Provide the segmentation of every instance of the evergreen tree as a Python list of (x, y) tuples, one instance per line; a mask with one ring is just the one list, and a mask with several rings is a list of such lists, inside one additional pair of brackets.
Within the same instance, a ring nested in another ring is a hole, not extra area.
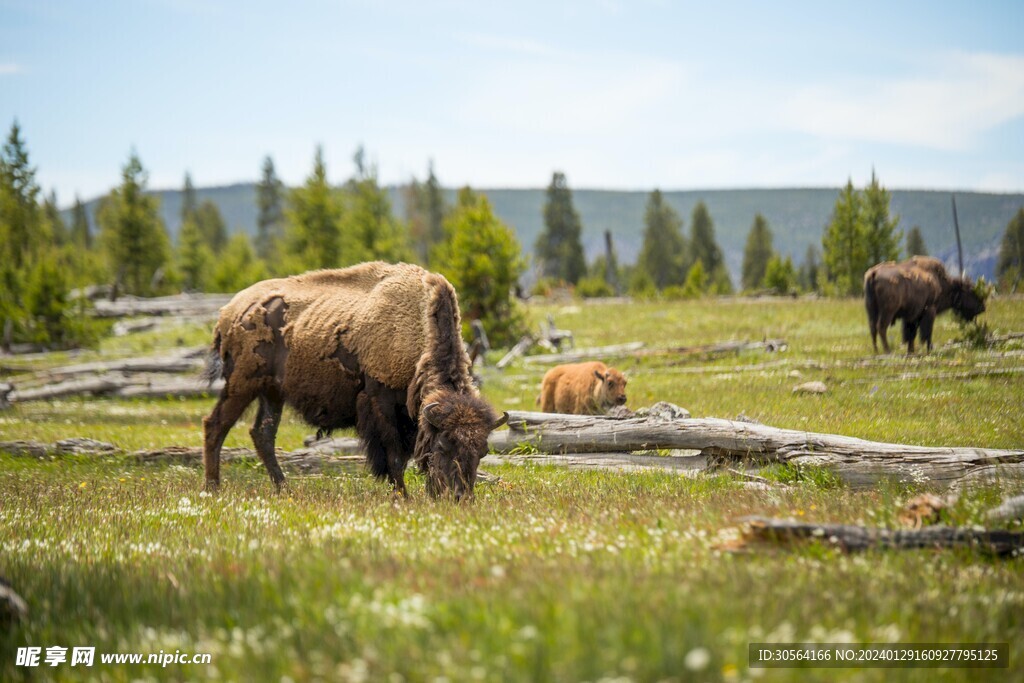
[(867, 250), (865, 228), (861, 219), (861, 197), (853, 186), (852, 180), (849, 181), (836, 200), (831, 221), (827, 227), (823, 239), (823, 256), (827, 279), (839, 295), (854, 296), (861, 294), (863, 275), (870, 266)]
[(284, 190), (283, 184), (276, 175), (272, 158), (268, 155), (263, 162), (261, 179), (256, 189), (258, 210), (256, 244), (256, 251), (260, 259), (269, 261), (274, 253), (275, 246), (282, 236), (284, 224), (283, 196)]
[(512, 293), (525, 268), (525, 261), (514, 232), (496, 217), (487, 198), (464, 188), (459, 194), (458, 204), (445, 221), (446, 239), (434, 247), (429, 259), (435, 268), (449, 280), (458, 292), (465, 329), (474, 318), (482, 321), (489, 340), (496, 345), (510, 344), (519, 338), (525, 325), (525, 318), (515, 301)]
[(224, 247), (228, 240), (227, 227), (218, 207), (212, 200), (204, 200), (192, 214), (192, 217), (198, 226), (203, 241), (214, 255), (219, 254)]
[(818, 291), (820, 263), (820, 253), (816, 245), (810, 244), (805, 252), (805, 256), (798, 273), (798, 282), (801, 288), (805, 291)]
[(880, 185), (873, 169), (871, 180), (863, 192), (862, 205), (866, 255), (868, 266), (886, 261), (899, 259), (902, 231), (898, 230), (899, 216), (890, 216), (891, 193)]
[(342, 258), (340, 224), (342, 217), (342, 208), (327, 180), (322, 148), (317, 146), (313, 168), (304, 185), (291, 191), (286, 216), (286, 247), (289, 269), (298, 271), (321, 268), (333, 268), (341, 265)]
[(88, 214), (80, 199), (76, 196), (75, 202), (72, 214), (72, 224), (70, 238), (71, 244), (77, 249), (91, 250), (93, 243), (93, 237)]
[(149, 295), (159, 288), (159, 276), (168, 262), (169, 240), (158, 210), (158, 199), (144, 194), (148, 177), (134, 149), (122, 170), (122, 184), (108, 195), (102, 203), (97, 216), (103, 244), (118, 281), (128, 293)]
[(764, 216), (758, 212), (755, 217), (746, 242), (742, 266), (741, 285), (744, 290), (755, 290), (763, 286), (768, 263), (774, 254), (772, 243), (772, 233)]
[(186, 172), (184, 182), (181, 198), (181, 206), (180, 215), (181, 223), (183, 223), (191, 217), (194, 217), (198, 207), (198, 202), (194, 186), (189, 172)]
[(792, 260), (788, 255), (784, 260), (777, 254), (772, 254), (766, 266), (766, 271), (763, 285), (777, 294), (787, 294), (795, 289), (797, 278)]
[(423, 183), (413, 178), (411, 182), (403, 188), (403, 197), (410, 238), (420, 262), (427, 263), (433, 246), (444, 239), (444, 221), (448, 210), (440, 184), (434, 172), (433, 162), (430, 161), (427, 180)]
[(535, 250), (544, 276), (555, 278), (574, 284), (585, 274), (586, 265), (581, 240), (581, 224), (579, 216), (573, 205), (571, 192), (564, 174), (560, 172), (555, 172), (547, 189), (545, 206), (543, 210), (545, 229), (539, 236), (536, 243)]
[(45, 254), (38, 259), (29, 273), (25, 287), (25, 307), (30, 328), (31, 341), (44, 345), (48, 348), (65, 346), (68, 331), (65, 318), (69, 310), (68, 293), (69, 288), (63, 271), (52, 254)]
[(682, 285), (681, 296), (685, 298), (696, 298), (702, 296), (708, 289), (710, 283), (703, 264), (702, 260), (698, 258), (688, 270), (686, 279)]
[(208, 287), (213, 291), (224, 292), (236, 292), (268, 277), (268, 272), (265, 263), (257, 257), (247, 234), (242, 231), (233, 235), (227, 243), (212, 269), (212, 273)]
[(43, 233), (50, 239), (52, 244), (58, 246), (65, 245), (68, 241), (68, 229), (58, 206), (56, 191), (51, 191), (44, 201), (43, 208), (43, 212), (47, 227)]
[(40, 190), (35, 178), (35, 169), (31, 166), (25, 143), (21, 137), (19, 124), (15, 121), (12, 126), (7, 140), (0, 155), (0, 260), (10, 267), (18, 269), (26, 265), (32, 255), (46, 240), (42, 233), (42, 217), (38, 200)]
[(1020, 208), (1008, 224), (1001, 242), (997, 263), (996, 273), (998, 280), (1015, 293), (1024, 274), (1024, 208)]
[(906, 241), (906, 251), (908, 257), (916, 255), (927, 256), (928, 252), (924, 242), (920, 227), (915, 224), (907, 234)]
[(204, 291), (213, 259), (213, 255), (204, 240), (199, 226), (194, 217), (190, 216), (183, 223), (178, 234), (177, 266), (183, 280), (182, 285), (186, 291)]
[(648, 275), (658, 290), (674, 285), (682, 284), (684, 280), (684, 264), (686, 249), (686, 242), (682, 230), (683, 222), (676, 210), (664, 201), (662, 193), (656, 188), (648, 198), (644, 216), (645, 228), (641, 250), (638, 259), (637, 267)]
[(732, 292), (732, 288), (722, 251), (715, 238), (713, 221), (704, 202), (700, 201), (693, 209), (691, 223), (690, 256), (695, 260), (701, 261), (706, 274), (709, 288), (714, 289), (716, 293), (725, 294)]
[(343, 263), (348, 264), (372, 260), (382, 260), (392, 262), (413, 260), (406, 226), (394, 218), (389, 197), (378, 183), (376, 168), (367, 168), (362, 161), (362, 147), (356, 155), (357, 165), (357, 176), (350, 180), (346, 187), (347, 206), (342, 223), (343, 244), (347, 248)]

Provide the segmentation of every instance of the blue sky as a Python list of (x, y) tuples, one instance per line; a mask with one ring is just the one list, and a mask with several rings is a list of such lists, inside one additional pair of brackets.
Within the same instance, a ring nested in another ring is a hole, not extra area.
[(648, 0), (588, 2), (320, 1), (124, 0), (96, 1), (0, 0), (0, 122), (4, 136), (17, 118), (45, 191), (56, 189), (61, 205), (109, 191), (134, 146), (157, 188), (179, 188), (188, 170), (197, 186), (256, 180), (263, 156), (271, 155), (284, 182), (298, 185), (310, 171), (316, 144), (323, 144), (330, 180), (340, 183), (352, 174), (352, 152), (362, 144), (385, 184), (424, 176), (430, 158), (443, 185), (486, 187), (544, 187), (555, 169), (564, 171), (572, 188), (675, 189), (835, 186), (866, 182), (873, 168), (887, 187), (1024, 192), (1024, 2), (675, 2)]

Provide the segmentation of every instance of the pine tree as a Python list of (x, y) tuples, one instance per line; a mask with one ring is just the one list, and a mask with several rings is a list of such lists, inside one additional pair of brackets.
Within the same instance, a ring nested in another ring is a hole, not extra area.
[(1016, 292), (1024, 273), (1024, 208), (1020, 208), (1008, 224), (1001, 242), (997, 263), (996, 274), (1000, 281), (1013, 292)]
[(795, 289), (797, 278), (791, 257), (787, 256), (783, 259), (777, 254), (772, 254), (766, 266), (766, 271), (764, 279), (764, 286), (771, 290), (776, 294), (788, 294)]
[(744, 290), (755, 290), (763, 286), (768, 263), (774, 254), (772, 243), (772, 233), (764, 216), (758, 212), (755, 217), (745, 245), (742, 267), (741, 283)]
[(266, 264), (258, 258), (246, 233), (240, 232), (231, 237), (214, 265), (208, 288), (213, 291), (224, 292), (236, 292), (266, 278), (268, 274)]
[(228, 241), (227, 227), (218, 207), (212, 200), (204, 200), (193, 213), (192, 217), (198, 226), (203, 241), (214, 255), (219, 254)]
[(194, 217), (198, 207), (198, 202), (194, 186), (189, 172), (186, 172), (185, 176), (183, 189), (181, 195), (181, 200), (180, 219), (182, 224), (191, 217)]
[(70, 238), (71, 243), (75, 248), (89, 250), (93, 247), (93, 237), (88, 214), (80, 199), (76, 196), (75, 202), (72, 214), (72, 224)]
[(682, 230), (683, 222), (676, 210), (664, 201), (662, 193), (656, 188), (648, 198), (644, 216), (645, 228), (641, 250), (638, 259), (637, 266), (649, 276), (658, 290), (674, 285), (682, 284), (684, 280), (684, 262), (686, 250), (686, 242)]
[(866, 255), (868, 266), (890, 260), (897, 260), (900, 255), (900, 243), (902, 239), (902, 231), (898, 230), (899, 216), (890, 216), (891, 193), (880, 185), (873, 169), (871, 180), (863, 192), (862, 205)]
[(525, 261), (514, 232), (496, 217), (487, 198), (464, 188), (459, 194), (458, 204), (445, 221), (446, 239), (435, 246), (430, 256), (432, 265), (451, 282), (458, 292), (464, 327), (476, 318), (482, 321), (489, 340), (496, 345), (510, 344), (519, 338), (525, 324), (525, 318), (511, 294), (525, 269)]
[(367, 168), (362, 161), (362, 147), (356, 155), (357, 175), (347, 183), (345, 196), (347, 204), (341, 226), (343, 243), (347, 248), (343, 263), (350, 264), (362, 261), (379, 260), (394, 262), (412, 260), (412, 253), (406, 226), (394, 217), (389, 198), (378, 182), (376, 168)]
[(199, 226), (194, 217), (189, 217), (183, 222), (178, 235), (177, 266), (183, 280), (182, 285), (186, 291), (204, 291), (213, 259), (213, 255), (204, 240)]
[(927, 256), (928, 252), (919, 226), (914, 225), (907, 234), (906, 241), (906, 248), (907, 256), (912, 256), (916, 255)]
[(68, 241), (68, 229), (59, 209), (56, 192), (54, 189), (45, 199), (43, 206), (43, 214), (46, 222), (46, 226), (42, 233), (50, 242), (53, 245), (60, 246), (65, 245)]
[(134, 149), (122, 170), (122, 184), (111, 192), (103, 201), (97, 215), (102, 240), (111, 266), (117, 274), (117, 280), (128, 293), (145, 295), (152, 294), (160, 285), (160, 275), (168, 262), (169, 240), (158, 210), (158, 199), (144, 194), (148, 177)]
[(32, 255), (46, 241), (41, 233), (42, 217), (38, 200), (40, 190), (35, 178), (36, 169), (31, 166), (25, 143), (21, 137), (19, 124), (15, 121), (12, 126), (7, 140), (0, 155), (0, 258), (7, 266), (17, 269), (27, 265)]
[(413, 247), (420, 262), (427, 263), (433, 246), (444, 240), (444, 221), (448, 211), (442, 189), (434, 171), (432, 160), (428, 168), (428, 176), (426, 181), (421, 183), (414, 178), (403, 189), (403, 198), (406, 218), (409, 228), (409, 234)]
[(304, 185), (291, 191), (288, 202), (285, 243), (289, 262), (288, 267), (293, 270), (302, 270), (339, 267), (342, 261), (340, 224), (342, 217), (342, 208), (327, 180), (322, 148), (317, 146), (313, 168)]
[(798, 274), (798, 283), (804, 291), (818, 291), (820, 263), (821, 263), (820, 252), (815, 244), (810, 244), (807, 248), (803, 262), (800, 267)]
[(283, 195), (284, 191), (283, 183), (277, 178), (272, 158), (268, 155), (263, 162), (261, 179), (256, 189), (258, 210), (256, 244), (256, 252), (261, 259), (269, 261), (274, 254), (275, 248), (283, 233), (284, 223)]
[(852, 180), (849, 181), (836, 200), (831, 221), (826, 228), (823, 238), (823, 258), (828, 282), (832, 284), (839, 295), (846, 296), (855, 296), (861, 294), (863, 274), (870, 265), (867, 252), (865, 229), (861, 217), (861, 207), (862, 201), (859, 193), (854, 189)]
[(704, 202), (700, 200), (693, 209), (691, 222), (690, 257), (696, 261), (701, 261), (706, 274), (709, 291), (713, 289), (715, 293), (726, 294), (731, 292), (732, 288), (722, 251), (715, 238), (713, 221)]
[(535, 248), (543, 276), (556, 278), (574, 285), (586, 272), (586, 265), (581, 240), (581, 225), (580, 218), (573, 205), (571, 192), (564, 174), (560, 172), (555, 172), (547, 189), (546, 201), (543, 210), (545, 229), (539, 236)]

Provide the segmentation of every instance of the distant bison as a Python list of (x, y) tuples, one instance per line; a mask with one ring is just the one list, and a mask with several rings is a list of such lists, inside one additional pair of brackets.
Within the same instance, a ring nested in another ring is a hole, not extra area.
[(207, 488), (216, 489), (220, 482), (220, 449), (229, 430), (250, 403), (259, 402), (251, 436), (275, 486), (285, 481), (275, 454), (275, 438), (284, 404), (292, 405), (306, 421), (323, 432), (353, 426), (365, 444), (368, 463), (374, 476), (387, 479), (398, 492), (405, 493), (404, 473), (410, 458), (423, 470), (431, 496), (451, 494), (457, 499), (472, 494), (480, 459), (486, 453), (488, 433), (508, 419), (497, 416), (473, 386), (460, 332), (460, 316), (455, 290), (445, 278), (412, 265), (374, 262), (336, 270), (324, 270), (258, 283), (237, 294), (220, 312), (208, 376), (223, 376), (226, 383), (212, 414), (204, 420), (204, 458)]
[(951, 278), (940, 261), (930, 257), (916, 256), (901, 263), (889, 262), (881, 263), (869, 269), (864, 276), (865, 302), (873, 346), (877, 353), (877, 336), (881, 336), (883, 348), (887, 354), (890, 350), (887, 338), (887, 329), (898, 319), (903, 319), (903, 342), (907, 344), (909, 353), (914, 352), (914, 339), (918, 334), (929, 352), (932, 348), (932, 333), (935, 317), (951, 307), (964, 320), (971, 320), (985, 310), (984, 302), (974, 291), (972, 283), (966, 278)]
[(619, 371), (597, 361), (557, 366), (546, 373), (542, 382), (541, 394), (538, 400), (542, 411), (573, 414), (604, 414), (610, 407), (626, 404), (626, 377)]

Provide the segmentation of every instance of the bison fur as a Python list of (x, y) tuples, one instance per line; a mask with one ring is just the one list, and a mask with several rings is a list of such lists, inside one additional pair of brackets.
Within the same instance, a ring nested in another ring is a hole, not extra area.
[(627, 379), (618, 369), (610, 368), (600, 361), (561, 365), (553, 368), (546, 373), (542, 381), (541, 393), (538, 399), (542, 411), (559, 413), (593, 415), (606, 413), (611, 407), (626, 404), (626, 390)]

